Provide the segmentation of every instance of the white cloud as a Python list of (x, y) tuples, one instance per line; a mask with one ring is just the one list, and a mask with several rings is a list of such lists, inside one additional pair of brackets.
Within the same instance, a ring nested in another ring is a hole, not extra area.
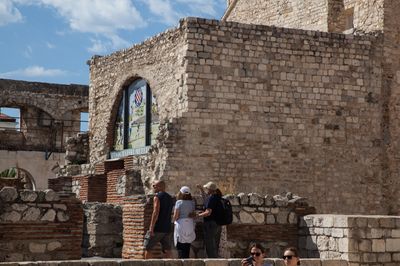
[(1, 0), (0, 3), (0, 26), (2, 26), (11, 23), (22, 21), (23, 18), (20, 12), (13, 4), (11, 0)]
[(32, 56), (33, 51), (31, 46), (29, 45), (27, 46), (26, 47), (26, 48), (23, 53), (26, 58), (31, 58)]
[(177, 24), (180, 18), (188, 16), (198, 16), (205, 15), (213, 17), (217, 16), (217, 8), (223, 6), (226, 0), (140, 0), (147, 5), (151, 13), (157, 16), (161, 17), (163, 23), (168, 25), (172, 25)]
[(46, 46), (50, 49), (54, 49), (55, 47), (55, 45), (49, 42), (46, 42)]
[[(5, 1), (13, 8), (12, 3), (20, 5), (37, 5), (47, 7), (55, 10), (62, 18), (66, 20), (70, 28), (75, 31), (86, 33), (91, 33), (104, 38), (110, 41), (108, 48), (117, 49), (129, 46), (129, 43), (118, 35), (119, 31), (124, 30), (131, 31), (137, 28), (146, 26), (146, 22), (134, 5), (132, 0), (78, 0), (0, 0)], [(65, 31), (60, 31), (56, 34), (61, 35), (65, 34)]]
[(145, 24), (140, 14), (130, 0), (116, 0), (112, 1), (108, 0), (82, 0), (78, 1), (74, 0), (38, 0), (43, 4), (55, 8), (61, 16), (67, 19), (71, 28), (80, 32), (101, 33), (110, 33), (120, 29), (131, 30), (145, 25)]
[(171, 25), (172, 24), (176, 24), (182, 15), (177, 12), (173, 7), (172, 3), (168, 0), (145, 0), (145, 2), (148, 6), (151, 12), (154, 14), (162, 17), (164, 23)]
[(0, 73), (0, 77), (7, 78), (24, 78), (43, 77), (50, 77), (63, 76), (67, 74), (67, 71), (65, 71), (58, 69), (45, 69), (44, 67), (40, 66), (31, 66), (24, 69), (20, 69), (8, 72), (2, 73)]
[(100, 54), (105, 53), (110, 45), (110, 43), (106, 43), (98, 39), (91, 39), (92, 45), (92, 46), (87, 49), (90, 52), (96, 54)]

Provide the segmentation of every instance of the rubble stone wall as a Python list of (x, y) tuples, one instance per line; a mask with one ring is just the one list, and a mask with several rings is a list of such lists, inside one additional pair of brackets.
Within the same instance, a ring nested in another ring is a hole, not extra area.
[(96, 256), (99, 257), (120, 258), (123, 244), (122, 234), (123, 230), (122, 219), (122, 210), (121, 206), (104, 203), (83, 203), (84, 219), (83, 241), (82, 245), (84, 257), (92, 257)]
[(324, 259), (342, 259), (348, 261), (350, 265), (384, 265), (391, 266), (400, 264), (400, 216), (357, 216), (335, 215), (309, 215), (301, 218), (299, 246), (303, 257), (316, 257)]
[(39, 191), (24, 190), (18, 191), (14, 188), (10, 187), (4, 187), (0, 192), (0, 261), (31, 261), (65, 259), (81, 259), (81, 252), (83, 213), (81, 203), (72, 195), (60, 195), (51, 190)]
[(90, 162), (94, 164), (107, 158), (109, 152), (112, 148), (114, 136), (114, 125), (116, 120), (117, 112), (122, 95), (123, 88), (138, 78), (143, 78), (149, 83), (152, 93), (156, 97), (161, 121), (167, 120), (173, 117), (180, 117), (187, 106), (187, 100), (184, 83), (185, 55), (186, 47), (183, 28), (168, 31), (132, 47), (104, 57), (93, 57), (90, 64), (90, 99), (89, 104), (91, 137), (90, 138)]
[[(257, 241), (264, 245), (270, 257), (280, 257), (284, 248), (290, 245), (297, 246), (298, 240), (298, 217), (307, 214), (314, 213), (315, 209), (309, 206), (303, 197), (294, 196), (290, 193), (286, 196), (282, 196), (278, 195), (274, 196), (268, 195), (265, 197), (255, 193), (246, 194), (242, 193), (237, 195), (229, 195), (225, 196), (231, 201), (233, 207), (234, 217), (233, 223), (225, 228), (221, 238), (220, 251), (220, 256), (228, 258), (236, 258), (245, 257), (251, 244)], [(138, 259), (143, 258), (144, 253), (143, 244), (145, 234), (149, 227), (153, 207), (152, 202), (153, 196), (149, 195), (126, 196), (123, 207), (123, 216), (124, 234), (123, 232), (124, 245), (122, 253), (122, 258), (127, 259)], [(200, 258), (205, 256), (203, 239), (202, 224), (202, 219), (196, 219), (196, 239), (192, 244), (192, 257)], [(196, 206), (199, 210), (203, 209), (203, 201), (201, 197), (195, 197)], [(160, 247), (157, 248), (158, 256), (161, 256)]]
[[(21, 131), (2, 131), (0, 141), (0, 149), (9, 150), (64, 151), (65, 149), (64, 142), (66, 137), (71, 137), (80, 131), (80, 111), (88, 111), (88, 87), (81, 85), (68, 85), (21, 81), (0, 79), (0, 90), (2, 94), (0, 98), (0, 107), (12, 107), (20, 109)], [(14, 137), (18, 134), (19, 138)]]
[[(96, 260), (74, 261), (64, 261), (52, 262), (51, 266), (52, 265), (65, 265), (66, 263), (70, 266), (94, 266), (101, 265), (124, 266), (155, 266), (153, 265), (162, 266), (194, 266), (192, 265), (201, 266), (241, 266), (241, 259), (192, 259), (178, 260), (176, 259), (167, 261), (158, 259), (144, 260), (118, 260), (120, 259), (110, 260), (98, 259)], [(302, 262), (304, 265), (315, 266), (348, 266), (347, 262), (341, 260), (319, 259), (303, 259)], [(264, 261), (272, 266), (283, 266), (284, 262), (280, 259), (267, 259)], [(1, 264), (5, 266), (10, 266), (27, 265), (25, 263), (12, 262), (14, 263), (7, 263)], [(34, 266), (35, 265), (40, 266), (49, 266), (48, 262), (35, 262)]]

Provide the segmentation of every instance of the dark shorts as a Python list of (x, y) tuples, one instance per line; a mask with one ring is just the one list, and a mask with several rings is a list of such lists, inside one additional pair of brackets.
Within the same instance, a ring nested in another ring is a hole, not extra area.
[(154, 246), (158, 244), (159, 243), (161, 243), (162, 250), (163, 252), (166, 250), (171, 250), (172, 246), (172, 240), (171, 238), (172, 234), (170, 233), (154, 232), (154, 234), (151, 238), (150, 236), (150, 232), (148, 231), (145, 236), (144, 242), (144, 246), (145, 250), (150, 250), (154, 248)]

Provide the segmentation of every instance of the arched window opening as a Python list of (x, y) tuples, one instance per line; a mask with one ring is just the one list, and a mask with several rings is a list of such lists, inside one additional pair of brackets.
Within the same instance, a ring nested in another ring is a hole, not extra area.
[(152, 95), (151, 90), (147, 82), (142, 79), (136, 80), (123, 90), (123, 94), (118, 109), (117, 116), (114, 128), (114, 140), (113, 151), (110, 155), (111, 158), (117, 158), (129, 155), (142, 154), (147, 152), (150, 145), (154, 144), (159, 128), (159, 118), (157, 104), (155, 97)]
[(30, 173), (22, 169), (16, 167), (12, 167), (10, 168), (5, 170), (1, 172), (0, 173), (0, 189), (5, 186), (10, 186), (14, 187), (19, 190), (26, 189), (32, 190), (36, 190), (36, 186), (33, 178)]

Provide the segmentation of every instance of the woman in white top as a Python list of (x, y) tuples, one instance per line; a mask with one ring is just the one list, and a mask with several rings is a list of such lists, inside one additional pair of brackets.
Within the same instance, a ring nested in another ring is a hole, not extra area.
[(193, 218), (195, 214), (195, 204), (190, 193), (189, 187), (183, 186), (178, 193), (176, 197), (177, 201), (176, 202), (174, 211), (173, 220), (175, 225), (174, 232), (174, 242), (177, 249), (179, 258), (189, 258), (191, 243), (196, 239), (195, 230), (195, 224)]

